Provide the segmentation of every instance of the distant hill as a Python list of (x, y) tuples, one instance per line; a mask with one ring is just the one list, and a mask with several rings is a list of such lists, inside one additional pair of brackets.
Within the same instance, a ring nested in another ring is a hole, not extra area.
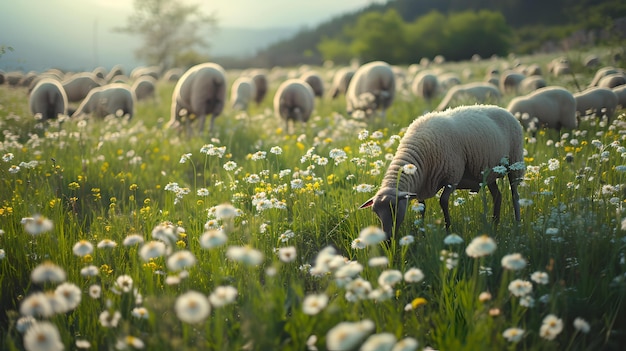
[[(250, 59), (250, 64), (270, 66), (277, 65), (292, 65), (302, 63), (318, 64), (322, 59), (316, 45), (325, 37), (332, 38), (341, 36), (345, 27), (354, 25), (361, 14), (372, 11), (384, 12), (390, 9), (395, 9), (406, 22), (410, 22), (434, 10), (444, 14), (472, 10), (477, 11), (483, 9), (501, 12), (505, 18), (509, 26), (518, 31), (531, 27), (550, 27), (568, 25), (574, 26), (580, 29), (602, 28), (606, 27), (609, 20), (626, 16), (626, 3), (622, 0), (418, 0), (391, 0), (383, 4), (375, 3), (358, 11), (334, 18), (314, 28), (301, 31), (289, 39), (283, 40), (269, 46)], [(543, 34), (541, 29), (534, 29), (530, 36), (538, 37), (537, 33)]]

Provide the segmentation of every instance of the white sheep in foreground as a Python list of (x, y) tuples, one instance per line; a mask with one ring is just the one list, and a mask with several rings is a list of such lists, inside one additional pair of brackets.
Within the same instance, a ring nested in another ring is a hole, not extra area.
[(215, 119), (222, 113), (225, 104), (227, 85), (226, 74), (224, 69), (219, 65), (215, 63), (204, 63), (192, 67), (183, 74), (176, 84), (172, 97), (171, 118), (168, 127), (174, 127), (180, 130), (184, 124), (187, 130), (188, 136), (192, 134), (190, 123), (193, 119), (197, 118), (200, 124), (198, 130), (203, 133), (207, 115), (211, 115), (209, 132), (213, 132)]
[(351, 80), (353, 78), (355, 71), (350, 67), (343, 67), (336, 71), (334, 75), (330, 91), (330, 95), (332, 99), (336, 99), (340, 94), (345, 94), (347, 90)]
[(525, 128), (532, 127), (535, 117), (540, 126), (545, 126), (549, 128), (558, 129), (562, 128), (573, 129), (577, 127), (578, 123), (576, 116), (576, 102), (572, 93), (564, 88), (556, 86), (548, 86), (537, 90), (529, 94), (512, 99), (506, 109), (518, 118)]
[(301, 75), (300, 79), (301, 79), (308, 83), (311, 87), (316, 97), (323, 97), (324, 93), (324, 83), (320, 75), (313, 71), (308, 71)]
[(356, 71), (348, 87), (346, 94), (347, 110), (348, 114), (352, 115), (356, 111), (363, 111), (367, 117), (371, 115), (379, 109), (383, 118), (385, 117), (386, 111), (391, 105), (395, 97), (396, 85), (394, 72), (388, 63), (381, 61), (373, 61), (359, 67)]
[(454, 107), (453, 104), (464, 104), (487, 103), (498, 103), (500, 99), (501, 94), (497, 86), (487, 82), (474, 82), (470, 83), (453, 86), (446, 94), (435, 110), (438, 111), (442, 111), (450, 107)]
[(88, 94), (92, 89), (102, 86), (99, 80), (96, 75), (90, 72), (84, 72), (82, 73), (78, 73), (70, 77), (62, 82), (62, 85), (66, 93), (69, 102), (77, 102), (83, 100)]
[(497, 106), (484, 105), (460, 106), (441, 112), (432, 112), (414, 120), (401, 140), (395, 155), (383, 179), (381, 187), (375, 195), (363, 204), (360, 208), (372, 207), (381, 221), (383, 229), (389, 239), (397, 231), (405, 216), (410, 198), (424, 200), (435, 196), (439, 190), (444, 188), (439, 201), (444, 215), (446, 228), (449, 230), (451, 223), (449, 212), (449, 197), (457, 189), (468, 189), (475, 192), (479, 191), (482, 184), (486, 184), (492, 196), (494, 205), (493, 214), (494, 221), (498, 221), (500, 215), (501, 195), (495, 180), (508, 174), (515, 216), (516, 221), (520, 221), (519, 197), (517, 187), (523, 176), (525, 169), (523, 162), (523, 131), (518, 121), (506, 110)]
[(576, 109), (580, 116), (585, 116), (592, 114), (601, 117), (605, 114), (610, 122), (618, 105), (618, 98), (612, 89), (600, 87), (592, 87), (578, 93), (573, 94), (576, 101)]
[(255, 97), (256, 93), (255, 85), (253, 79), (248, 77), (239, 77), (232, 85), (230, 97), (231, 97), (231, 104), (234, 109), (239, 110), (247, 111), (249, 103), (253, 101)]
[(626, 85), (622, 85), (612, 89), (618, 98), (618, 105), (622, 108), (626, 108)]
[(423, 71), (418, 73), (413, 80), (411, 87), (411, 90), (416, 96), (424, 98), (430, 105), (431, 100), (439, 93), (439, 84), (437, 76), (431, 72)]
[(140, 101), (148, 99), (156, 100), (156, 79), (149, 75), (145, 75), (141, 76), (134, 81), (131, 87), (135, 95), (137, 101)]
[(29, 96), (29, 104), (30, 110), (33, 115), (40, 115), (42, 120), (46, 120), (56, 118), (59, 114), (63, 115), (67, 115), (68, 101), (65, 92), (61, 83), (54, 79), (50, 78), (42, 78), (35, 86), (32, 90)]
[(275, 114), (285, 121), (285, 131), (289, 133), (289, 121), (306, 123), (313, 111), (315, 103), (315, 96), (313, 91), (309, 84), (302, 80), (293, 78), (285, 81), (278, 88), (273, 100)]
[(105, 117), (109, 115), (114, 115), (118, 117), (122, 117), (128, 115), (129, 119), (133, 117), (136, 98), (131, 88), (128, 84), (118, 83), (112, 83), (104, 86), (92, 89), (73, 114), (72, 117), (76, 117), (85, 114), (91, 114), (97, 117)]

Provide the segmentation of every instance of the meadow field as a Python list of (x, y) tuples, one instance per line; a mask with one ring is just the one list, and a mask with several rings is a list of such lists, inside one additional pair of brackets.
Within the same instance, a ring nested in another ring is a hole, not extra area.
[[(577, 130), (541, 130), (525, 135), (525, 177), (520, 187), (521, 223), (514, 220), (507, 180), (497, 181), (503, 195), (501, 222), (491, 223), (492, 200), (485, 188), (474, 194), (458, 189), (451, 198), (452, 229), (447, 233), (437, 198), (427, 200), (423, 217), (417, 202), (412, 205), (401, 228), (389, 243), (378, 239), (380, 221), (371, 210), (358, 208), (376, 192), (407, 125), (432, 107), (406, 90), (400, 90), (385, 119), (360, 120), (347, 117), (344, 99), (319, 98), (311, 121), (288, 130), (273, 113), (272, 98), (280, 80), (272, 80), (270, 91), (262, 104), (252, 106), (247, 113), (226, 108), (216, 121), (214, 133), (188, 136), (166, 128), (174, 83), (159, 82), (157, 100), (138, 103), (134, 118), (36, 120), (29, 114), (26, 88), (0, 87), (0, 350), (133, 350), (621, 350), (626, 344), (626, 187), (626, 110), (619, 110), (612, 120), (598, 116), (583, 118)], [(549, 85), (561, 85), (573, 91), (588, 85), (596, 71), (579, 64), (586, 53), (571, 52), (574, 74), (554, 78), (547, 72), (546, 63), (559, 54), (517, 58), (524, 63), (540, 63)], [(482, 80), (489, 65), (512, 65), (513, 59), (442, 64), (444, 71), (472, 73), (468, 80)], [(314, 67), (329, 78), (330, 68)], [(514, 95), (506, 95), (499, 105), (505, 106)], [(229, 85), (239, 73), (229, 71)]]

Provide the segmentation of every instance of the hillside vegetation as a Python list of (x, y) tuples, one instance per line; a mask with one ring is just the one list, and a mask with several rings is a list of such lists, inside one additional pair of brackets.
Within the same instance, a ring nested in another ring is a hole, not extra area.
[(325, 60), (344, 63), (355, 57), (365, 61), (373, 57), (384, 58), (395, 64), (406, 64), (416, 62), (423, 57), (432, 58), (439, 53), (453, 60), (467, 59), (476, 53), (482, 56), (503, 55), (512, 52), (524, 54), (540, 51), (549, 42), (559, 41), (578, 31), (585, 33), (593, 32), (594, 43), (580, 42), (574, 44), (581, 45), (608, 43), (615, 44), (623, 38), (623, 28), (616, 30), (614, 24), (626, 15), (626, 3), (618, 0), (572, 0), (530, 1), (514, 0), (497, 1), (487, 0), (427, 0), (421, 1), (393, 0), (383, 4), (373, 4), (360, 11), (333, 18), (317, 27), (303, 30), (291, 38), (274, 44), (259, 52), (251, 59), (225, 62), (227, 66), (261, 66), (292, 65), (301, 63), (318, 64)]

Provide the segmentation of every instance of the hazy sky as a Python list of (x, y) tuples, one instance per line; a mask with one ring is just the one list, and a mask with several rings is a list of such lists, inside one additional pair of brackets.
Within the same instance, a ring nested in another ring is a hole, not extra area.
[[(124, 26), (129, 16), (133, 11), (133, 0), (1, 0), (0, 9), (0, 45), (12, 46), (15, 51), (0, 57), (0, 69), (16, 69), (16, 67), (33, 67), (37, 70), (48, 62), (54, 66), (59, 66), (60, 51), (68, 54), (73, 51), (73, 55), (65, 57), (67, 61), (94, 62), (95, 42), (97, 42), (97, 56), (103, 58), (109, 56), (119, 50), (119, 61), (132, 59), (132, 48), (136, 46), (136, 39), (126, 34), (113, 33), (111, 28)], [(220, 0), (216, 1), (196, 0), (205, 14), (215, 14), (218, 19), (218, 28), (231, 27), (261, 28), (280, 27), (313, 27), (343, 13), (355, 11), (379, 0)]]

